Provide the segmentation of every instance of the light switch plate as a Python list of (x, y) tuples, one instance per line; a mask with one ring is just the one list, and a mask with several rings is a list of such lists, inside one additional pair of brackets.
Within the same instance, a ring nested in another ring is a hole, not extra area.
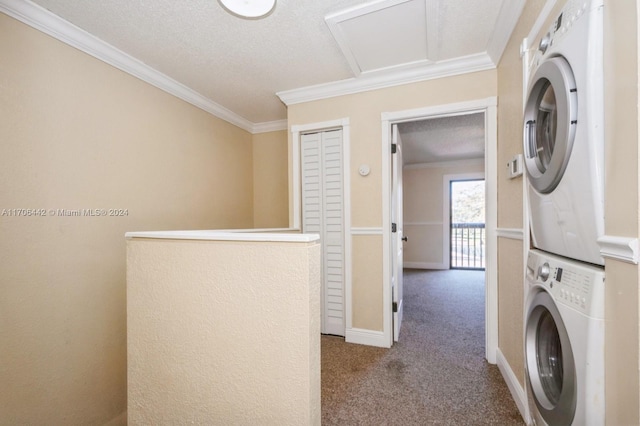
[(518, 154), (511, 159), (507, 164), (509, 172), (509, 178), (513, 179), (514, 178), (522, 175), (523, 173), (522, 166), (523, 168), (523, 158), (522, 154)]

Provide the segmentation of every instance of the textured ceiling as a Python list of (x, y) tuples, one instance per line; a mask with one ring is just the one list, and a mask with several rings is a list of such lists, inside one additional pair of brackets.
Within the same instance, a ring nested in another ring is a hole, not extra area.
[[(263, 19), (247, 20), (228, 14), (216, 0), (34, 0), (42, 7), (252, 123), (263, 123), (286, 119), (286, 108), (276, 93), (362, 77), (353, 66), (353, 53), (365, 72), (375, 72), (381, 69), (399, 69), (422, 62), (433, 64), (449, 59), (484, 54), (496, 61), (490, 50), (498, 30), (510, 32), (513, 27), (500, 21), (517, 21), (512, 12), (503, 13), (515, 0), (380, 0), (374, 1), (352, 0), (278, 0), (274, 12)], [(334, 38), (327, 16), (333, 16), (348, 36), (341, 42)], [(371, 9), (383, 12), (376, 17), (366, 14)], [(507, 41), (509, 34), (501, 34), (499, 38)], [(499, 55), (505, 46), (498, 45)]]
[(485, 124), (484, 113), (471, 114), (436, 118), (398, 124), (399, 132), (402, 140), (403, 156), (405, 165), (433, 163), (448, 161), (483, 158), (485, 151)]

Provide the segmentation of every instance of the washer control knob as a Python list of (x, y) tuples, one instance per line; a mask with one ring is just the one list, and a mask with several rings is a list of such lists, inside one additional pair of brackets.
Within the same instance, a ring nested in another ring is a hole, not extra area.
[(544, 54), (550, 45), (551, 41), (551, 35), (549, 31), (540, 41), (539, 46), (539, 50)]
[(550, 275), (550, 268), (549, 264), (545, 262), (545, 263), (538, 268), (538, 278), (545, 282), (547, 281)]

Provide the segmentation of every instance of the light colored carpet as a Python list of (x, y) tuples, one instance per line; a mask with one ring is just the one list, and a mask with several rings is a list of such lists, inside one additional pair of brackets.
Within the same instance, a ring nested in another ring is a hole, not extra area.
[(459, 270), (443, 271), (405, 270), (404, 291), (405, 314), (399, 341), (390, 349), (386, 349), (345, 343), (343, 338), (322, 335), (322, 425), (524, 425), (520, 414), (497, 367), (487, 363), (484, 357), (484, 272)]

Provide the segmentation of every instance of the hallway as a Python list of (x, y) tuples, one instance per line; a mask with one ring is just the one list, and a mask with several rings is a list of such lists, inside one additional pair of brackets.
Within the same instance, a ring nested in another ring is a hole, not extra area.
[(451, 270), (444, 271), (405, 270), (404, 291), (405, 314), (399, 341), (390, 349), (378, 348), (345, 343), (342, 338), (322, 335), (322, 425), (524, 425), (523, 420), (496, 365), (489, 365), (484, 357), (484, 273), (480, 271)]

